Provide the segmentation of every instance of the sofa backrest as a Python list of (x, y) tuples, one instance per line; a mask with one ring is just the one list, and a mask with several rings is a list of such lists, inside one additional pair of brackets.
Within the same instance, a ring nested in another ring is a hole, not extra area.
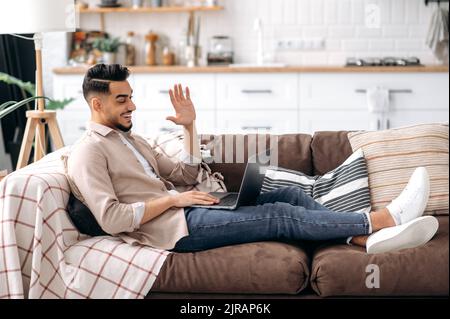
[(324, 131), (320, 132), (316, 132), (313, 137), (311, 144), (311, 152), (313, 167), (313, 175), (323, 175), (339, 166), (353, 153), (352, 148), (347, 136), (348, 131)]
[[(221, 163), (216, 161), (210, 164), (211, 169), (220, 173), (224, 176), (226, 185), (229, 191), (234, 192), (238, 191), (244, 172), (248, 157), (249, 149), (252, 149), (259, 153), (264, 150), (259, 145), (265, 146), (268, 150), (272, 142), (278, 146), (278, 155), (277, 166), (302, 172), (308, 175), (321, 175), (335, 168), (344, 162), (352, 153), (351, 145), (348, 140), (346, 131), (338, 131), (334, 132), (317, 132), (313, 136), (306, 134), (291, 134), (281, 135), (255, 134), (241, 135), (235, 134), (213, 135), (201, 135), (201, 144), (207, 144), (207, 149), (211, 150), (211, 155), (221, 154)], [(243, 161), (236, 158), (237, 151), (243, 149)]]
[[(311, 143), (312, 139), (311, 135), (305, 134), (272, 135), (266, 134), (250, 134), (246, 135), (232, 134), (224, 134), (220, 135), (201, 135), (201, 144), (207, 144), (207, 149), (211, 150), (211, 155), (217, 157), (221, 157), (220, 163), (216, 160), (210, 164), (212, 171), (221, 173), (224, 177), (228, 191), (237, 192), (241, 182), (249, 155), (249, 149), (251, 154), (255, 152), (259, 153), (264, 151), (264, 147), (268, 150), (271, 146), (278, 145), (278, 151), (277, 166), (299, 171), (310, 175), (313, 171), (311, 153)], [(237, 153), (242, 154), (242, 157), (236, 156)]]

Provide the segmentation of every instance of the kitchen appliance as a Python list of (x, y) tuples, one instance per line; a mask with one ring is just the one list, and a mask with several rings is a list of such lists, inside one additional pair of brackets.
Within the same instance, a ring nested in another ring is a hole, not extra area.
[(101, 0), (101, 3), (98, 4), (99, 7), (109, 8), (113, 8), (122, 6), (119, 2), (118, 4), (118, 0)]
[(369, 67), (396, 66), (400, 67), (411, 66), (423, 66), (421, 63), (419, 58), (415, 57), (387, 57), (379, 58), (375, 57), (359, 58), (351, 57), (346, 59), (346, 66)]
[(209, 50), (207, 56), (207, 61), (208, 65), (228, 65), (233, 63), (233, 59), (234, 57), (232, 39), (227, 36), (213, 36), (209, 41)]

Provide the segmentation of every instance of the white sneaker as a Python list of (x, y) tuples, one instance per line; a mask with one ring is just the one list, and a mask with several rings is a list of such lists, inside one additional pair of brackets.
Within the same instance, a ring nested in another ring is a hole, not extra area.
[(417, 247), (423, 245), (433, 238), (438, 229), (439, 225), (438, 220), (432, 216), (422, 216), (402, 225), (381, 229), (368, 237), (366, 245), (366, 250), (368, 254), (372, 254), (388, 252)]
[(400, 195), (396, 198), (386, 207), (393, 217), (397, 225), (401, 225), (406, 223), (421, 216), (426, 208), (430, 192), (430, 185), (428, 171), (423, 167), (418, 167), (411, 176), (408, 183)]

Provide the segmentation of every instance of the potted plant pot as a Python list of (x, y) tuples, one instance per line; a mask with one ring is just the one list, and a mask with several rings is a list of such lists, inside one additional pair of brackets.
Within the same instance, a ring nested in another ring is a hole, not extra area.
[(102, 55), (103, 63), (108, 64), (112, 64), (116, 63), (116, 53), (114, 52), (103, 52)]

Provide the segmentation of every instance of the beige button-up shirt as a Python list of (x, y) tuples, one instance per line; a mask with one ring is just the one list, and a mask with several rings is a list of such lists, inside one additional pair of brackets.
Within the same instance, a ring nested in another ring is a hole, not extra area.
[[(135, 228), (135, 216), (133, 204), (150, 200), (170, 195), (169, 190), (174, 189), (174, 185), (196, 185), (200, 165), (187, 165), (181, 161), (175, 162), (164, 155), (155, 151), (143, 138), (132, 133), (121, 133), (108, 127), (90, 121), (87, 132), (83, 136), (73, 147), (66, 160), (66, 172), (73, 194), (89, 208), (104, 231), (110, 234), (118, 236), (130, 244), (137, 243), (167, 250), (172, 249), (178, 240), (189, 234), (183, 208), (171, 208), (156, 218), (142, 225), (139, 229)], [(131, 149), (124, 143), (119, 134), (124, 134), (126, 138), (149, 163), (159, 178), (154, 178), (148, 174)]]

